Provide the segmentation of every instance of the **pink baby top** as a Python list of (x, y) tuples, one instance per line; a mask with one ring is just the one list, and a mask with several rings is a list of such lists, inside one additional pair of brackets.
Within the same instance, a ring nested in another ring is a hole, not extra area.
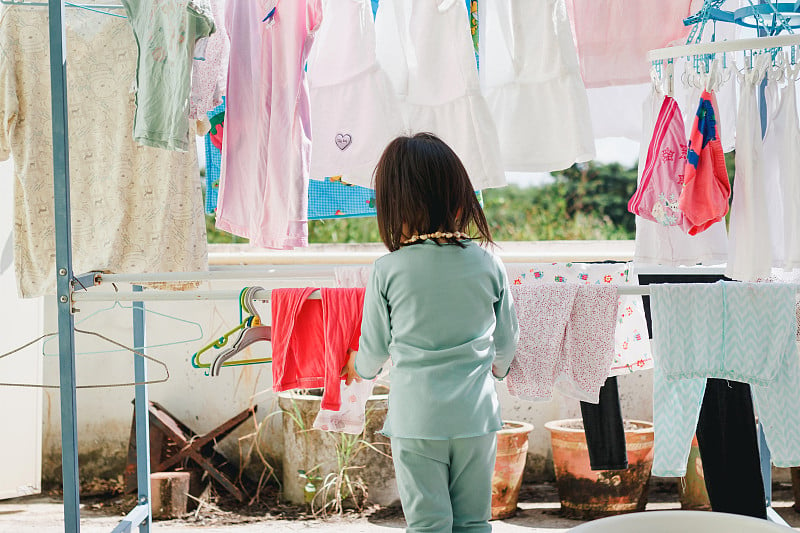
[(635, 193), (628, 202), (628, 211), (646, 219), (667, 226), (683, 226), (684, 216), (678, 206), (684, 179), (687, 145), (683, 118), (677, 103), (673, 98), (666, 96), (663, 101), (649, 146), (644, 170)]
[(679, 199), (679, 207), (685, 216), (685, 228), (691, 236), (707, 229), (715, 223), (723, 219), (728, 212), (731, 189), (718, 130), (716, 103), (713, 93), (703, 91), (691, 131), (685, 168), (685, 177), (684, 186)]
[(225, 15), (231, 50), (229, 65), (226, 103), (227, 107), (216, 225), (219, 229), (250, 239), (252, 245), (283, 250), (307, 245), (307, 197), (311, 144), (311, 131), (308, 90), (304, 68), (315, 32), (322, 20), (321, 0), (236, 0), (227, 2)]
[(272, 356), (273, 390), (277, 392), (300, 388), (325, 388), (321, 403), (321, 409), (338, 411), (341, 405), (340, 384), (343, 379), (340, 374), (349, 357), (349, 350), (358, 351), (365, 292), (365, 288), (321, 288), (322, 298), (310, 300), (309, 297), (317, 288), (289, 288), (272, 290)]
[(567, 0), (569, 17), (572, 21), (583, 80), (587, 88), (613, 86), (648, 82), (649, 64), (644, 60), (647, 50), (664, 47), (675, 41), (684, 43), (691, 29), (683, 24), (683, 19), (695, 12), (703, 4), (698, 0), (605, 0), (601, 2), (594, 0)]

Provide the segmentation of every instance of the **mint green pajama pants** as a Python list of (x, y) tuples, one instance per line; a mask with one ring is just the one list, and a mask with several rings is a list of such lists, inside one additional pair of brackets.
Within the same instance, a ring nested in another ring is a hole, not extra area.
[(491, 433), (483, 436), (443, 440), (391, 438), (391, 445), (397, 483), (404, 513), (408, 525), (406, 533), (490, 532), (492, 480), (496, 454), (496, 433)]

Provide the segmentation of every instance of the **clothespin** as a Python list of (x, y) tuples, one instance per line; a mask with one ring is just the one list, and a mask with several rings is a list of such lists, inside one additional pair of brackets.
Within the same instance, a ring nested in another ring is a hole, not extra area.
[(670, 97), (674, 96), (674, 61), (671, 57), (667, 62), (666, 72), (667, 82), (667, 93)]

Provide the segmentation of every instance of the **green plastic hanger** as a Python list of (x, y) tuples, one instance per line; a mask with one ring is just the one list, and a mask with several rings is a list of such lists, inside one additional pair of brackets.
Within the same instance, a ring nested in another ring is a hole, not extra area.
[[(204, 353), (214, 350), (219, 350), (227, 346), (230, 338), (235, 334), (240, 331), (262, 326), (259, 314), (253, 303), (253, 297), (257, 291), (263, 290), (262, 287), (255, 286), (253, 287), (244, 287), (240, 293), (239, 303), (240, 324), (235, 327), (218, 338), (200, 349), (192, 356), (191, 363), (194, 368), (203, 369), (211, 369), (212, 363), (205, 363), (200, 361), (200, 356)], [(223, 362), (220, 366), (242, 366), (272, 362), (272, 357), (265, 358), (256, 358), (243, 360), (227, 361)], [(250, 315), (243, 319), (244, 311), (248, 312)], [(209, 375), (210, 371), (206, 370), (206, 375)], [(240, 334), (237, 338), (241, 338)]]

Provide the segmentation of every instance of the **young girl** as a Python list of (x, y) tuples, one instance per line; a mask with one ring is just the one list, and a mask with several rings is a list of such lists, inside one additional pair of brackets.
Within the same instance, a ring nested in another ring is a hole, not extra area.
[(382, 432), (390, 438), (397, 483), (409, 532), (491, 532), (491, 484), (496, 452), (496, 431), (501, 428), (500, 410), (492, 375), (501, 380), (507, 373), (518, 340), (518, 324), (503, 265), (497, 257), (475, 243), (469, 235), (474, 231), (484, 244), (492, 242), (487, 223), (462, 162), (448, 146), (430, 133), (395, 139), (388, 145), (378, 164), (375, 177), (377, 219), (381, 238), (391, 253), (376, 260), (366, 292), (359, 350), (342, 371), (348, 381), (374, 378), (390, 356), (393, 362), (387, 419)]

